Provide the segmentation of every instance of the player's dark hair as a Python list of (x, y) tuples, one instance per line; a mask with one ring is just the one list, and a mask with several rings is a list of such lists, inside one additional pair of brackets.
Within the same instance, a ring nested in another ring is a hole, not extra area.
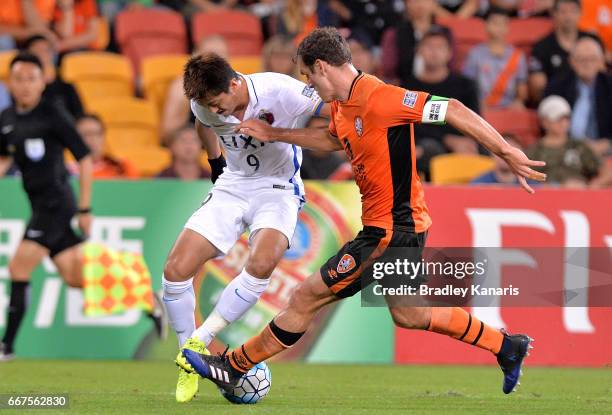
[(308, 68), (312, 69), (316, 60), (321, 60), (333, 66), (340, 66), (346, 63), (350, 63), (352, 59), (350, 49), (348, 43), (335, 27), (325, 27), (316, 29), (303, 39), (299, 45), (296, 54)]
[(198, 102), (216, 96), (220, 94), (229, 92), (230, 83), (232, 79), (237, 79), (239, 76), (232, 68), (227, 61), (218, 55), (214, 54), (207, 54), (203, 55), (198, 55), (190, 58), (184, 68), (184, 73), (183, 88), (187, 98), (195, 100)]
[(23, 42), (22, 49), (24, 50), (28, 50), (34, 43), (42, 40), (43, 41), (51, 43), (49, 39), (43, 35), (39, 34), (35, 34), (35, 35), (29, 37)]
[(579, 0), (555, 0), (553, 6), (552, 10), (555, 11), (557, 11), (561, 3), (573, 3), (577, 5), (580, 10), (581, 8), (581, 1)]
[(107, 130), (106, 129), (105, 125), (101, 118), (97, 115), (92, 113), (85, 113), (76, 120), (75, 124), (77, 124), (84, 120), (92, 120), (96, 122), (101, 126), (103, 131)]
[(11, 60), (10, 64), (9, 69), (12, 69), (14, 65), (20, 62), (29, 63), (33, 64), (37, 66), (42, 70), (43, 70), (43, 66), (39, 58), (33, 54), (26, 52), (20, 52)]

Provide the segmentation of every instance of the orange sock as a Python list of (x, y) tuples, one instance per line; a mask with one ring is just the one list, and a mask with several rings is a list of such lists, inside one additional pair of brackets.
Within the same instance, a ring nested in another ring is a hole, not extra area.
[(304, 333), (296, 333), (288, 332), (280, 328), (272, 321), (260, 334), (252, 338), (240, 347), (232, 351), (230, 355), (230, 363), (237, 371), (246, 372), (258, 363), (264, 361), (290, 347), (298, 341)]
[(473, 317), (460, 307), (432, 307), (432, 312), (430, 324), (427, 330), (447, 335), (462, 341), (490, 351), (497, 355), (503, 342), (503, 334), (498, 330), (491, 327), (479, 320)]

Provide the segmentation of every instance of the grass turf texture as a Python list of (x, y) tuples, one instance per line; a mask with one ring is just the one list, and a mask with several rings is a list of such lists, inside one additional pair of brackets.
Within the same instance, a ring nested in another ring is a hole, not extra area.
[(149, 361), (52, 361), (22, 360), (0, 364), (0, 394), (13, 393), (21, 395), (29, 393), (68, 393), (70, 397), (70, 408), (62, 410), (21, 410), (10, 413), (128, 414), (171, 414), (184, 413), (221, 414), (311, 415), (316, 414), (471, 414), (612, 414), (612, 369), (567, 369), (526, 367), (519, 392), (506, 396), (501, 391), (501, 371), (496, 367), (326, 365), (270, 364), (273, 379), (271, 392), (261, 403), (254, 405), (233, 405), (227, 402), (208, 381), (201, 381), (199, 394), (191, 403), (179, 405), (174, 400), (176, 369), (171, 362)]

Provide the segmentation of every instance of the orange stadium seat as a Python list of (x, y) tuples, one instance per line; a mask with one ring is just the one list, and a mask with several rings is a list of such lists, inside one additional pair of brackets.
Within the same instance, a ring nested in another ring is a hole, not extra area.
[(107, 52), (76, 52), (65, 56), (60, 69), (62, 77), (65, 81), (74, 83), (86, 108), (90, 109), (96, 99), (113, 97), (129, 97), (134, 95), (132, 73), (128, 59), (121, 55)]
[(10, 62), (16, 54), (18, 52), (15, 50), (8, 50), (6, 51), (0, 51), (0, 81), (6, 82), (8, 78)]
[(250, 74), (260, 72), (263, 70), (263, 65), (262, 60), (260, 56), (240, 56), (235, 58), (231, 58), (230, 61), (232, 68), (238, 72), (245, 74)]
[(124, 147), (145, 146), (159, 146), (159, 118), (157, 110), (154, 104), (150, 101), (137, 98), (116, 98), (112, 99), (103, 99), (97, 100), (90, 110), (100, 116), (104, 123), (107, 131), (107, 148), (113, 155)]
[(430, 164), (432, 184), (463, 184), (468, 183), (480, 175), (494, 169), (495, 163), (492, 158), (480, 155), (458, 154), (442, 154), (432, 158)]
[(140, 145), (132, 146), (128, 145), (119, 147), (112, 151), (111, 152), (112, 155), (120, 159), (131, 161), (143, 176), (154, 176), (169, 165), (171, 161), (171, 156), (169, 150), (156, 145)]
[(139, 70), (139, 66), (143, 58), (153, 55), (170, 54), (188, 54), (187, 32), (182, 15), (176, 12), (167, 10), (145, 10), (122, 11), (116, 18), (116, 23), (115, 33), (121, 52), (129, 57), (137, 74)]
[(478, 18), (459, 18), (451, 16), (438, 19), (437, 23), (450, 29), (453, 36), (454, 46), (454, 52), (453, 65), (455, 69), (460, 70), (470, 50), (477, 44), (485, 41), (487, 37), (484, 23), (482, 19)]
[(141, 69), (141, 80), (145, 97), (155, 103), (160, 114), (163, 109), (164, 103), (170, 83), (178, 77), (182, 75), (184, 66), (188, 58), (188, 55), (161, 55), (155, 56), (145, 57), (142, 62)]
[(553, 24), (551, 19), (543, 18), (528, 18), (524, 19), (511, 19), (507, 41), (522, 50), (526, 57), (528, 57), (531, 51), (532, 45), (550, 33), (553, 29)]
[(231, 10), (233, 11), (205, 12), (196, 14), (192, 20), (192, 36), (194, 44), (198, 44), (203, 38), (213, 35), (220, 35), (224, 38), (228, 45), (230, 56), (251, 55), (257, 55), (261, 54), (263, 42), (263, 36), (259, 19), (250, 13)]
[(492, 109), (484, 112), (483, 117), (498, 131), (502, 134), (513, 134), (525, 148), (534, 142), (540, 134), (540, 130), (536, 112), (531, 110), (499, 109)]

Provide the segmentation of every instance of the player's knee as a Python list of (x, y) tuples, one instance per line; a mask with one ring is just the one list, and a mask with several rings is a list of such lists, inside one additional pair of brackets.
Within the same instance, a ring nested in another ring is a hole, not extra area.
[(249, 258), (249, 259), (246, 265), (246, 270), (250, 275), (261, 278), (265, 278), (269, 277), (272, 273), (277, 264), (275, 259), (267, 256), (260, 256)]
[(14, 261), (10, 261), (8, 265), (8, 269), (10, 278), (13, 281), (27, 281), (29, 280), (29, 276), (26, 271), (25, 271)]
[(399, 327), (407, 329), (427, 329), (429, 323), (429, 319), (427, 311), (427, 308), (413, 307), (391, 307), (390, 311), (394, 324)]
[(81, 280), (78, 277), (74, 276), (68, 276), (64, 278), (65, 284), (72, 288), (82, 288)]
[(299, 283), (294, 289), (291, 294), (289, 301), (288, 307), (296, 311), (305, 313), (310, 312), (316, 303), (316, 298), (308, 285), (304, 283)]
[(187, 263), (179, 258), (171, 257), (166, 262), (164, 266), (164, 278), (169, 281), (176, 282), (180, 282), (188, 280), (195, 272)]

